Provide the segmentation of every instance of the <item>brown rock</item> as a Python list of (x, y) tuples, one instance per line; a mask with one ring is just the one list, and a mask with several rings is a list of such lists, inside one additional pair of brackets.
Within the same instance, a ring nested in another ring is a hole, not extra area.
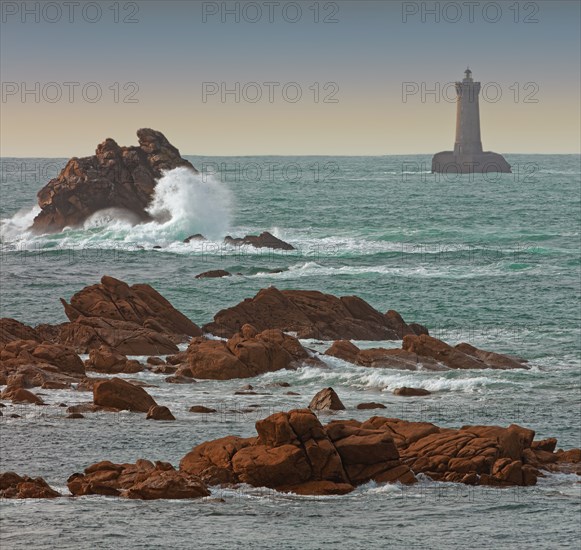
[(161, 420), (175, 420), (175, 418), (167, 406), (162, 406), (154, 405), (148, 410), (147, 414), (146, 419)]
[(520, 368), (526, 368), (526, 366), (510, 357), (495, 353), (477, 349), (467, 344), (460, 344), (455, 347), (450, 346), (444, 342), (428, 335), (423, 334), (419, 336), (409, 335), (404, 336), (402, 347), (405, 351), (416, 353), (420, 356), (425, 356), (430, 357), (450, 368), (457, 369), (482, 369), (489, 368), (493, 369)]
[(333, 389), (329, 387), (318, 392), (312, 399), (309, 405), (309, 409), (314, 410), (345, 410), (345, 407), (336, 393)]
[(479, 349), (467, 343), (459, 343), (455, 348), (484, 362), (488, 368), (499, 369), (506, 369), (527, 368), (525, 364), (526, 360), (505, 355), (494, 352)]
[(34, 329), (14, 319), (8, 318), (0, 318), (0, 346), (8, 343), (14, 340), (24, 340), (40, 342), (40, 337)]
[(214, 318), (214, 322), (204, 325), (204, 331), (223, 337), (230, 337), (239, 331), (242, 325), (249, 323), (259, 331), (276, 328), (286, 332), (296, 333), (299, 338), (383, 340), (397, 339), (396, 333), (388, 327), (386, 318), (360, 298), (353, 296), (338, 298), (334, 296), (315, 291), (291, 290), (280, 291), (274, 287), (261, 290), (254, 298), (245, 300), (234, 307), (220, 311)]
[(399, 339), (403, 339), (404, 336), (408, 334), (418, 335), (423, 334), (429, 334), (428, 329), (422, 325), (417, 323), (407, 324), (399, 313), (394, 310), (388, 310), (385, 314), (388, 326), (397, 334)]
[(205, 497), (210, 494), (203, 482), (197, 477), (187, 473), (175, 470), (171, 464), (163, 462), (153, 463), (149, 461), (140, 459), (134, 464), (116, 464), (106, 461), (94, 464), (85, 469), (84, 474), (74, 474), (69, 478), (67, 485), (73, 496), (78, 496), (94, 494), (120, 496), (127, 498), (148, 500), (157, 499), (177, 499)]
[(401, 349), (371, 348), (363, 350), (360, 349), (349, 341), (341, 340), (334, 342), (332, 346), (325, 352), (325, 355), (330, 355), (361, 366), (376, 368), (389, 368), (411, 370), (416, 370), (420, 369), (429, 370), (446, 370), (445, 366), (430, 357), (420, 356), (418, 354)]
[(72, 413), (67, 416), (68, 419), (81, 419), (85, 418), (83, 414), (79, 413)]
[(95, 384), (93, 390), (93, 398), (94, 404), (106, 407), (112, 407), (121, 410), (128, 410), (136, 412), (148, 412), (152, 406), (158, 405), (151, 396), (142, 388), (118, 378), (113, 378)]
[(38, 405), (45, 405), (44, 401), (39, 397), (30, 391), (23, 388), (12, 388), (9, 386), (0, 394), (0, 398), (12, 400), (15, 403), (28, 403)]
[(166, 364), (166, 362), (162, 359), (158, 357), (152, 356), (151, 356), (147, 358), (146, 363), (149, 365), (158, 366), (162, 366)]
[(178, 150), (172, 146), (161, 132), (149, 129), (141, 129), (137, 131), (139, 147), (120, 147), (113, 139), (108, 138), (98, 146), (94, 156), (81, 158), (74, 157), (70, 159), (61, 173), (38, 192), (38, 201), (41, 211), (35, 218), (32, 228), (36, 233), (49, 233), (61, 231), (65, 226), (74, 227), (80, 225), (95, 212), (109, 208), (119, 208), (130, 212), (137, 221), (150, 220), (150, 216), (145, 210), (152, 198), (157, 181), (164, 171), (179, 167), (185, 167), (197, 173), (194, 167), (186, 160), (181, 157)]
[(22, 499), (29, 498), (53, 498), (61, 496), (58, 492), (54, 490), (47, 484), (45, 480), (39, 477), (35, 478), (31, 478), (27, 476), (20, 476), (13, 472), (5, 472), (0, 474), (0, 498)]
[(424, 396), (432, 394), (430, 391), (423, 389), (419, 388), (403, 387), (393, 389), (393, 395), (404, 396)]
[(219, 340), (209, 340), (205, 338), (195, 338), (191, 340), (184, 358), (184, 362), (176, 374), (193, 378), (225, 380), (235, 378), (246, 378), (277, 370), (293, 368), (302, 360), (306, 360), (309, 356), (298, 340), (277, 330), (269, 330), (258, 333), (251, 327), (245, 324), (240, 333), (236, 334), (226, 342)]
[(172, 306), (165, 298), (150, 286), (145, 284), (137, 284), (130, 286), (122, 281), (108, 276), (103, 276), (100, 284), (88, 286), (73, 296), (69, 304), (63, 301), (66, 313), (71, 322), (75, 322), (79, 316), (90, 317), (96, 317), (101, 319), (130, 322), (159, 333), (178, 337), (183, 341), (188, 337), (201, 335), (201, 329)]
[(89, 353), (89, 358), (85, 363), (87, 370), (92, 370), (98, 372), (110, 374), (117, 374), (122, 373), (131, 374), (139, 372), (145, 369), (142, 364), (135, 360), (129, 360), (125, 355), (118, 353), (111, 349), (101, 345), (98, 349), (91, 349)]
[(143, 328), (133, 322), (110, 320), (93, 317), (86, 317), (80, 316), (73, 322), (65, 323), (59, 326), (58, 338), (61, 343), (71, 346), (79, 353), (89, 353), (91, 349), (97, 349), (103, 345), (119, 353), (127, 355), (143, 355), (176, 353), (179, 349), (169, 336), (160, 333), (148, 328)]

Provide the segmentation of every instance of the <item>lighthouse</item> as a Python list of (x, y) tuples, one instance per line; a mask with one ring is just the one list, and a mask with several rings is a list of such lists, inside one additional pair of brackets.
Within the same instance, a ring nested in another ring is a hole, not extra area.
[(432, 160), (432, 172), (445, 173), (468, 173), (511, 172), (511, 168), (502, 155), (490, 151), (484, 152), (482, 146), (480, 129), (479, 98), (481, 83), (473, 81), (471, 69), (467, 67), (464, 78), (461, 82), (455, 82), (456, 96), (456, 135), (453, 151), (445, 151), (435, 154)]

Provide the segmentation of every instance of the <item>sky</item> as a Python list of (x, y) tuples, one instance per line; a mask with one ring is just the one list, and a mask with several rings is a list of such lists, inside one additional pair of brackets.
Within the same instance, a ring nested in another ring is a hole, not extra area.
[(2, 83), (0, 110), (0, 157), (64, 157), (92, 155), (97, 144), (110, 136), (122, 145), (136, 144), (136, 129), (147, 126), (162, 131), (182, 154), (217, 156), (242, 155), (376, 155), (432, 153), (453, 148), (456, 110), (452, 81), (461, 80), (468, 64), (482, 87), (480, 110), (483, 148), (501, 153), (580, 153), (581, 142), (580, 86), (581, 82), (581, 1), (485, 2), (313, 1), (193, 1), (77, 2), (3, 2), (0, 38), (0, 75)]

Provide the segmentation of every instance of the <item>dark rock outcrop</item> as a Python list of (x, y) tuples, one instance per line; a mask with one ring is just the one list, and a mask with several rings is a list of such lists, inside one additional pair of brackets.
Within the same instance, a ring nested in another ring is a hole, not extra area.
[(130, 212), (137, 221), (148, 221), (150, 217), (146, 210), (152, 198), (157, 181), (165, 171), (180, 167), (186, 167), (197, 173), (191, 163), (181, 157), (179, 152), (165, 137), (162, 133), (151, 129), (138, 129), (137, 134), (139, 146), (121, 147), (110, 137), (97, 146), (95, 156), (79, 158), (75, 157), (70, 159), (61, 173), (38, 192), (38, 201), (41, 211), (34, 220), (32, 228), (36, 233), (49, 233), (61, 231), (64, 227), (73, 227), (81, 225), (94, 213), (109, 208), (117, 208)]
[(101, 495), (120, 496), (125, 498), (150, 500), (157, 499), (189, 499), (209, 496), (210, 493), (203, 482), (196, 476), (180, 471), (176, 471), (171, 464), (164, 462), (153, 463), (147, 460), (140, 459), (134, 464), (115, 464), (108, 461), (99, 462), (86, 468), (83, 474), (77, 473), (69, 477), (67, 485), (73, 496), (94, 495)]
[(355, 296), (337, 297), (317, 291), (297, 290), (285, 290), (281, 291), (274, 287), (260, 290), (254, 298), (247, 299), (235, 306), (218, 312), (211, 323), (204, 325), (204, 331), (223, 337), (230, 337), (246, 323), (253, 325), (260, 331), (272, 328), (294, 333), (300, 338), (382, 340), (394, 340), (399, 338), (397, 333), (390, 327), (390, 320), (363, 300)]
[(295, 247), (279, 239), (270, 233), (266, 231), (257, 236), (249, 235), (242, 238), (234, 238), (230, 236), (226, 236), (223, 243), (235, 246), (250, 245), (256, 248), (265, 248), (285, 250), (295, 250)]

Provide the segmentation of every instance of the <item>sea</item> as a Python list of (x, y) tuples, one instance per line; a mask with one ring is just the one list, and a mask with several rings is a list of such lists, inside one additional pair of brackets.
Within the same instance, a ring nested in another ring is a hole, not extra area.
[[(485, 349), (527, 358), (529, 370), (413, 371), (362, 368), (334, 358), (326, 358), (327, 368), (306, 366), (293, 371), (280, 371), (249, 379), (175, 385), (148, 371), (130, 376), (154, 385), (147, 391), (176, 415), (176, 422), (146, 422), (143, 415), (125, 412), (87, 414), (84, 420), (69, 420), (60, 405), (91, 401), (91, 394), (67, 390), (41, 390), (48, 407), (18, 406), (7, 402), (0, 420), (0, 470), (42, 477), (66, 495), (66, 478), (96, 461), (133, 462), (140, 457), (175, 464), (198, 443), (228, 435), (253, 436), (255, 422), (273, 413), (307, 406), (314, 393), (329, 385), (336, 390), (348, 410), (320, 416), (322, 421), (352, 418), (363, 420), (375, 414), (457, 427), (469, 424), (520, 425), (536, 430), (536, 438), (557, 437), (559, 448), (581, 447), (580, 291), (581, 155), (536, 155), (506, 154), (513, 174), (430, 174), (430, 155), (359, 157), (187, 157), (201, 172), (197, 176), (178, 168), (160, 178), (150, 209), (154, 221), (136, 226), (126, 213), (114, 209), (96, 213), (82, 227), (40, 237), (26, 231), (38, 211), (35, 193), (66, 164), (66, 159), (2, 158), (0, 192), (1, 243), (0, 314), (32, 325), (66, 321), (60, 301), (107, 274), (131, 283), (149, 283), (198, 325), (209, 322), (218, 311), (255, 295), (261, 288), (313, 289), (340, 296), (356, 294), (381, 311), (398, 310), (406, 321), (426, 324), (431, 334), (451, 344), (466, 342)], [(55, 548), (172, 549), (481, 549), (578, 548), (581, 540), (581, 478), (574, 474), (547, 474), (534, 487), (494, 488), (435, 482), (423, 476), (415, 486), (369, 483), (344, 496), (312, 497), (286, 494), (260, 487), (212, 488), (212, 498), (187, 501), (139, 501), (100, 496), (0, 502), (0, 548), (5, 549)], [(222, 239), (267, 231), (297, 247), (289, 251), (226, 246)], [(424, 388), (433, 393), (420, 399), (395, 396), (391, 391), (400, 386)], [(213, 269), (227, 269), (233, 276), (219, 279), (195, 279), (196, 274)], [(355, 405), (371, 400), (385, 404), (385, 410), (359, 411)], [(192, 404), (217, 408), (216, 414), (194, 415), (187, 411)], [(302, 344), (322, 354), (332, 342), (305, 340)], [(400, 347), (402, 342), (357, 342), (358, 347)], [(246, 384), (252, 384), (257, 395), (233, 395)], [(186, 237), (199, 233), (208, 240), (183, 242)]]

